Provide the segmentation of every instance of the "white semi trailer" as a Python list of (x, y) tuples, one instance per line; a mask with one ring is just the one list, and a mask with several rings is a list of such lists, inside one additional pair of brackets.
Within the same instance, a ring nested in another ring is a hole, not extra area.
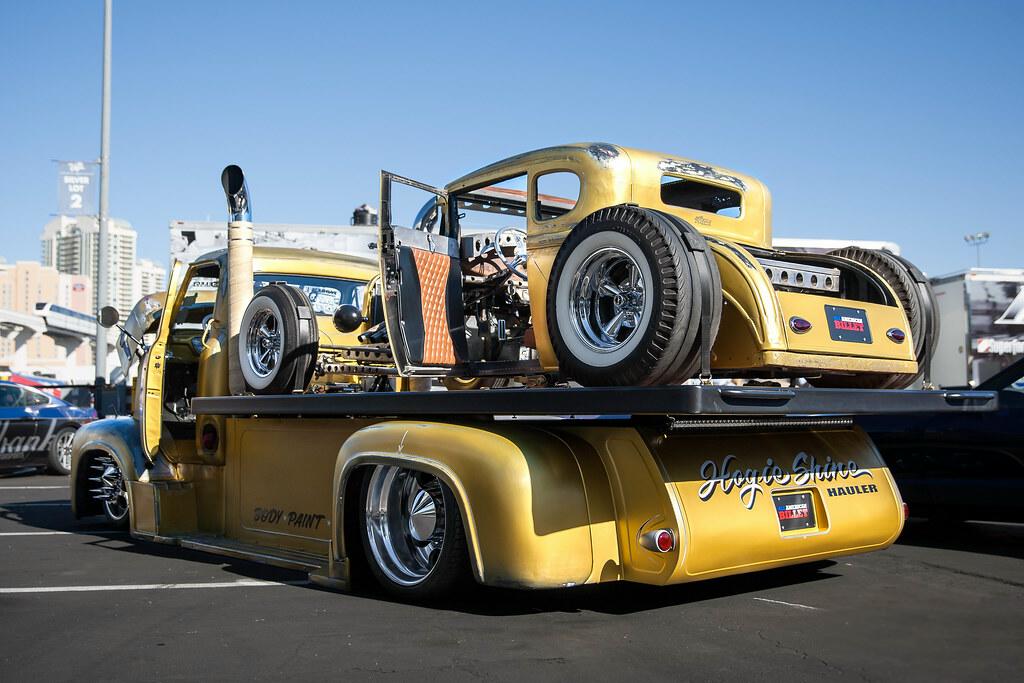
[(964, 271), (930, 279), (938, 302), (941, 328), (931, 366), (931, 380), (939, 386), (955, 386), (976, 385), (1024, 356), (1024, 268), (972, 268)]

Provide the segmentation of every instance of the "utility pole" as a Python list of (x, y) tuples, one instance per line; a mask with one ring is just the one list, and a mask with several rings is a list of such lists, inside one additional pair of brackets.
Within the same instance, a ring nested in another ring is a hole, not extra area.
[(109, 303), (109, 236), (108, 232), (109, 160), (111, 53), (112, 13), (112, 0), (104, 0), (103, 60), (102, 73), (102, 93), (98, 230), (98, 250), (97, 267), (94, 273), (97, 296), (96, 358), (95, 365), (97, 392), (95, 401), (99, 414), (103, 414), (101, 396), (101, 391), (107, 380), (107, 329), (99, 324), (98, 310)]
[(976, 233), (968, 234), (964, 236), (965, 242), (976, 248), (976, 266), (980, 267), (980, 247), (990, 239), (990, 232), (978, 232)]

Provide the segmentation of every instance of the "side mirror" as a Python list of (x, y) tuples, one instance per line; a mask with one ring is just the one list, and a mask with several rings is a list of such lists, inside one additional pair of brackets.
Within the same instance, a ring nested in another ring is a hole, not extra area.
[(353, 332), (357, 329), (366, 321), (362, 314), (361, 310), (355, 306), (350, 304), (343, 304), (337, 308), (333, 316), (333, 323), (337, 330), (343, 333), (349, 333)]
[(111, 306), (105, 306), (100, 310), (99, 319), (100, 325), (105, 328), (111, 328), (118, 324), (120, 319), (117, 309)]

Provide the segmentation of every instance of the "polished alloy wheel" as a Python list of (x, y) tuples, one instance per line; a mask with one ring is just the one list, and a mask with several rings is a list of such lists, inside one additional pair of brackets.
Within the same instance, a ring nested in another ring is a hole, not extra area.
[(56, 440), (57, 460), (61, 467), (66, 471), (70, 471), (72, 459), (72, 446), (74, 439), (76, 433), (72, 430), (65, 430), (57, 435)]
[(581, 265), (574, 276), (570, 292), (571, 321), (576, 335), (589, 347), (595, 351), (605, 353), (616, 351), (629, 341), (639, 328), (643, 314), (647, 285), (640, 267), (632, 256), (618, 247), (606, 247), (591, 254)]
[(247, 332), (247, 351), (248, 361), (254, 373), (260, 377), (267, 377), (275, 371), (281, 361), (281, 322), (272, 310), (261, 310), (253, 317)]
[(125, 520), (129, 511), (129, 503), (126, 485), (122, 472), (116, 461), (108, 455), (96, 456), (91, 462), (90, 469), (96, 474), (88, 479), (96, 486), (89, 491), (95, 499), (101, 503), (108, 518), (115, 523)]
[(441, 483), (434, 475), (393, 466), (377, 466), (369, 479), (365, 510), (365, 527), (369, 546), (376, 564), (388, 579), (401, 586), (414, 586), (424, 581), (435, 567), (445, 539), (445, 514)]

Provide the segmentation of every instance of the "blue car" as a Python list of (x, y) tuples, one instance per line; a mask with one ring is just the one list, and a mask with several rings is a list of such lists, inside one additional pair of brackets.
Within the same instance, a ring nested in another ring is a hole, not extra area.
[(95, 418), (94, 410), (77, 407), (39, 390), (12, 382), (0, 381), (0, 472), (30, 467), (45, 467), (52, 473), (66, 475), (70, 473), (71, 457), (71, 448), (75, 433), (79, 427)]

